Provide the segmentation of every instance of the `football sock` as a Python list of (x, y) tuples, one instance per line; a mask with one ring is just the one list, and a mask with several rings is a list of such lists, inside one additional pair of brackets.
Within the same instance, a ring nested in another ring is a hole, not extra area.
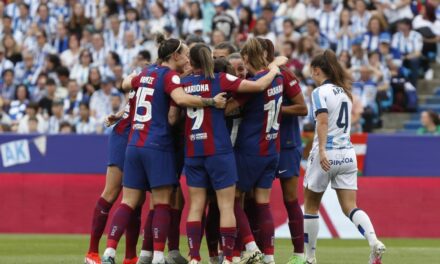
[[(245, 198), (244, 203), (244, 211), (248, 219), (257, 219), (257, 210), (256, 203), (254, 198)], [(252, 233), (257, 244), (260, 246), (259, 234), (260, 230), (257, 221), (250, 221), (249, 223)]]
[(199, 261), (201, 260), (200, 254), (201, 234), (202, 229), (200, 221), (196, 221), (192, 222), (187, 222), (187, 234), (188, 240), (189, 252), (190, 258)]
[(233, 256), (236, 257), (241, 257), (241, 252), (243, 251), (243, 247), (244, 248), (242, 239), (241, 234), (237, 228), (237, 234), (236, 239), (234, 245)]
[(97, 202), (94, 210), (91, 231), (90, 236), (89, 253), (93, 252), (98, 253), (99, 251), (99, 243), (106, 226), (107, 221), (110, 209), (112, 208), (112, 204), (106, 201), (104, 198), (100, 197)]
[(240, 234), (239, 236), (242, 238), (242, 241), (245, 246), (247, 251), (253, 251), (257, 249), (258, 249), (251, 231), (248, 219), (241, 206), (240, 203), (239, 199), (236, 199), (235, 202), (234, 207), (234, 211), (236, 219), (237, 227)]
[(170, 251), (179, 250), (180, 230), (180, 224), (182, 211), (178, 209), (171, 209), (170, 215), (171, 214), (170, 228), (168, 236), (168, 250)]
[(373, 247), (377, 241), (377, 237), (375, 233), (375, 231), (370, 219), (366, 213), (360, 209), (358, 208), (354, 208), (349, 215), (350, 220), (353, 222), (358, 229), (361, 234), (367, 239), (370, 246), (371, 247)]
[(153, 243), (154, 252), (153, 259), (153, 263), (160, 263), (164, 262), (163, 253), (165, 247), (165, 243), (168, 236), (170, 224), (170, 205), (166, 204), (156, 204), (154, 207), (154, 215), (152, 223)]
[(129, 222), (134, 211), (134, 210), (127, 205), (122, 203), (118, 206), (118, 207), (113, 217), (111, 225), (108, 236), (107, 244), (107, 248), (111, 248), (116, 249), (119, 241), (121, 237), (126, 229)]
[(135, 257), (136, 257), (136, 248), (140, 231), (142, 206), (138, 206), (134, 211), (128, 224), (126, 231), (126, 245), (125, 258), (127, 259), (131, 259)]
[(294, 253), (304, 253), (304, 222), (303, 213), (297, 199), (293, 201), (284, 201), (285, 207), (287, 211), (289, 220), (289, 228), (291, 236), (293, 247), (294, 245)]
[(219, 256), (218, 255), (218, 247), (220, 238), (219, 234), (220, 222), (220, 214), (218, 206), (216, 202), (210, 202), (207, 215), (206, 218), (206, 224), (205, 229), (206, 235), (206, 239), (209, 255), (211, 257)]
[[(152, 223), (154, 215), (154, 210), (151, 210), (151, 208), (147, 216), (144, 227), (144, 234), (141, 253), (145, 251), (146, 252), (150, 252), (151, 256), (153, 251), (153, 240), (152, 227)], [(145, 254), (147, 253), (144, 253), (145, 257), (146, 256)]]
[(266, 255), (274, 255), (274, 223), (269, 203), (256, 203), (258, 225), (260, 229), (260, 234), (259, 234), (262, 252)]
[(237, 236), (237, 231), (236, 227), (221, 227), (220, 230), (222, 244), (223, 254), (224, 258), (232, 263), (234, 244), (235, 244), (235, 240)]
[(317, 237), (319, 230), (319, 217), (318, 215), (314, 215), (304, 214), (304, 239), (306, 251), (306, 258), (307, 260), (313, 258), (315, 255), (316, 248), (317, 242)]

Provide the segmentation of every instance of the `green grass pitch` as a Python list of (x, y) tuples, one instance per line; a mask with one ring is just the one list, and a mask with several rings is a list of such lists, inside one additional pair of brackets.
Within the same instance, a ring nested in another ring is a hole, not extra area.
[[(37, 264), (60, 263), (74, 263), (79, 264), (83, 263), (83, 258), (88, 246), (88, 237), (84, 235), (8, 235), (0, 235), (0, 263), (5, 264), (18, 263), (22, 264), (27, 263)], [(440, 240), (404, 239), (383, 239), (388, 249), (382, 261), (386, 264), (440, 263)], [(319, 240), (318, 244), (317, 259), (319, 264), (363, 264), (367, 263), (369, 251), (366, 241), (362, 240)], [(291, 249), (291, 245), (290, 240), (284, 239), (276, 239), (276, 263), (286, 263), (290, 255)], [(125, 242), (121, 241), (117, 257), (117, 263), (122, 263)], [(181, 237), (181, 247), (185, 255), (187, 252), (186, 237)], [(207, 251), (204, 243), (202, 246), (202, 257), (205, 263), (207, 263)], [(101, 250), (103, 250), (105, 243), (105, 238), (101, 242)]]

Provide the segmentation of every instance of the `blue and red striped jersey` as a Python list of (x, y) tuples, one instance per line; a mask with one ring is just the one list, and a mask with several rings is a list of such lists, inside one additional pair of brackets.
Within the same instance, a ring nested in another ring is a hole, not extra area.
[[(280, 127), (280, 132), (281, 148), (285, 149), (289, 148), (302, 147), (299, 120), (297, 116), (291, 115), (282, 115)], [(283, 85), (284, 85), (283, 100), (283, 106), (291, 106), (292, 104), (291, 99), (301, 93), (301, 89), (299, 85), (299, 82), (296, 78), (293, 73), (290, 73), (285, 70), (280, 70), (284, 78)]]
[(136, 92), (132, 90), (129, 93), (129, 97), (128, 102), (125, 107), (123, 116), (122, 117), (115, 125), (113, 129), (117, 134), (126, 137), (128, 137), (129, 134), (131, 129), (131, 124), (134, 114), (135, 105), (136, 101)]
[[(242, 111), (242, 121), (239, 128), (235, 148), (239, 152), (251, 155), (266, 156), (276, 154), (280, 152), (279, 130), (281, 118), (280, 114), (283, 97), (283, 76), (277, 76), (272, 82), (270, 86), (263, 92), (255, 94), (243, 95), (239, 95), (235, 98), (243, 106)], [(267, 74), (269, 71), (263, 71), (256, 74), (251, 80), (257, 80)]]
[[(226, 125), (224, 113), (224, 109), (217, 109), (213, 107), (206, 107), (202, 108), (186, 108), (185, 136), (185, 152), (187, 157), (207, 156), (224, 153), (232, 152), (232, 145), (228, 130)], [(236, 92), (242, 80), (234, 76), (223, 73), (216, 73), (214, 79), (208, 78), (200, 74), (192, 74), (182, 79), (182, 85), (186, 93), (205, 98), (211, 98), (222, 92)]]
[(170, 94), (175, 89), (181, 87), (180, 80), (178, 73), (165, 66), (147, 67), (137, 76), (132, 79), (132, 86), (136, 93), (136, 101), (134, 113), (128, 145), (140, 147), (146, 147), (169, 151), (173, 150), (174, 144), (170, 126), (168, 120), (168, 115), (171, 101)]

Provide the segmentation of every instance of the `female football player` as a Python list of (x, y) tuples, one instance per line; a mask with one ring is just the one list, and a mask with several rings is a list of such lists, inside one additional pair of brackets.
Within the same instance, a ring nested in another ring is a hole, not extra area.
[(357, 176), (357, 164), (356, 155), (350, 140), (350, 135), (352, 100), (350, 78), (340, 65), (333, 51), (327, 49), (323, 54), (316, 56), (311, 63), (311, 76), (318, 86), (312, 93), (313, 114), (316, 121), (315, 135), (312, 149), (309, 157), (307, 169), (304, 181), (305, 210), (304, 219), (304, 228), (306, 245), (306, 263), (312, 264), (316, 262), (315, 252), (320, 219), (318, 215), (321, 199), (330, 181), (332, 189), (335, 189), (343, 212), (355, 225), (363, 236), (367, 239), (371, 249), (369, 264), (380, 264), (385, 248), (384, 244), (377, 239), (373, 226), (367, 214), (356, 206)]

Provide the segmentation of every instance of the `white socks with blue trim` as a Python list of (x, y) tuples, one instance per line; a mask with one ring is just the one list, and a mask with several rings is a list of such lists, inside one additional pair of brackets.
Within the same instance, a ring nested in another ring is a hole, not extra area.
[(317, 238), (319, 230), (319, 216), (317, 215), (304, 214), (304, 238), (305, 246), (306, 260), (313, 259), (315, 256), (316, 247), (317, 243)]
[(350, 220), (353, 222), (358, 229), (361, 234), (367, 239), (370, 246), (371, 247), (373, 247), (377, 241), (377, 236), (376, 236), (374, 228), (369, 217), (365, 212), (358, 208), (354, 208), (349, 215)]

